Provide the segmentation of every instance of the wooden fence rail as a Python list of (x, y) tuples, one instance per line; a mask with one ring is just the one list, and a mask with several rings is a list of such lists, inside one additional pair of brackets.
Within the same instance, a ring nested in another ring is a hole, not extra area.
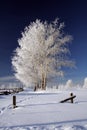
[(74, 100), (73, 99), (77, 96), (72, 94), (74, 93), (70, 93), (70, 97), (65, 99), (59, 102), (62, 103), (66, 102), (70, 100), (72, 104), (73, 102), (74, 104)]

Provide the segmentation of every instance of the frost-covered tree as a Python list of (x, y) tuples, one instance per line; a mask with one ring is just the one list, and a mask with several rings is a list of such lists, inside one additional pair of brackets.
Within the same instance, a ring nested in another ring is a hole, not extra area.
[(38, 19), (34, 22), (30, 23), (30, 24), (27, 28), (26, 26), (23, 33), (22, 31), (22, 36), (18, 41), (19, 46), (16, 49), (12, 58), (12, 63), (15, 73), (16, 78), (20, 80), (21, 82), (27, 86), (31, 85), (29, 84), (33, 84), (37, 87), (41, 87), (42, 89), (46, 89), (46, 85), (49, 78), (56, 76), (63, 76), (64, 74), (62, 67), (65, 66), (71, 67), (73, 66), (73, 62), (68, 59), (67, 53), (70, 53), (68, 46), (68, 44), (72, 39), (73, 38), (69, 35), (66, 35), (63, 30), (64, 28), (64, 23), (59, 23), (59, 20), (57, 19), (54, 21), (50, 23), (46, 22), (48, 21), (42, 22)]
[(87, 88), (87, 76), (84, 80), (83, 88)]

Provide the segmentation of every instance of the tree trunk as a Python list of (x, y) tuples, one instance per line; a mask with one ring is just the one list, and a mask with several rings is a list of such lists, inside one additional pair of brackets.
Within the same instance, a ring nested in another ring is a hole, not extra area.
[(42, 74), (42, 79), (41, 86), (42, 90), (46, 90), (46, 78), (45, 74)]
[(39, 83), (37, 83), (36, 85), (35, 83), (34, 91), (37, 91), (39, 88)]
[(34, 91), (36, 91), (37, 90), (36, 85), (34, 87)]

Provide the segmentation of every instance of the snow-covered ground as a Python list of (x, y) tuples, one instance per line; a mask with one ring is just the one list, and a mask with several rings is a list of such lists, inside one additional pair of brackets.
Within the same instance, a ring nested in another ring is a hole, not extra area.
[[(30, 91), (27, 89), (24, 91), (17, 94), (16, 93), (17, 106), (14, 110), (12, 107), (12, 99), (13, 95), (9, 95), (5, 96), (0, 95), (0, 130), (87, 130), (87, 89), (83, 89), (77, 88), (79, 89), (75, 89), (60, 91), (56, 90), (58, 89), (53, 90), (49, 90), (42, 92), (41, 91), (37, 92)], [(64, 103), (60, 103), (60, 101), (66, 98), (68, 98), (71, 92), (73, 92), (76, 97), (73, 104), (69, 102)]]

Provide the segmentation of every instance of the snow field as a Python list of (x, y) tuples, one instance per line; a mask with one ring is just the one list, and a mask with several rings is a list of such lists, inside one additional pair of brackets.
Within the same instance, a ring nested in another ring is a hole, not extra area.
[(16, 94), (17, 105), (18, 107), (14, 109), (12, 107), (12, 97), (13, 95), (4, 96), (0, 96), (0, 130), (87, 130), (87, 89), (81, 89), (77, 90), (72, 90), (72, 91), (76, 96), (76, 98), (74, 100), (74, 104), (68, 103), (70, 102), (63, 103), (59, 103), (61, 100), (66, 98), (69, 97), (69, 96), (71, 92), (70, 90), (66, 91), (59, 91), (57, 90), (53, 92), (52, 91), (40, 92), (33, 92), (26, 90), (18, 94)]

